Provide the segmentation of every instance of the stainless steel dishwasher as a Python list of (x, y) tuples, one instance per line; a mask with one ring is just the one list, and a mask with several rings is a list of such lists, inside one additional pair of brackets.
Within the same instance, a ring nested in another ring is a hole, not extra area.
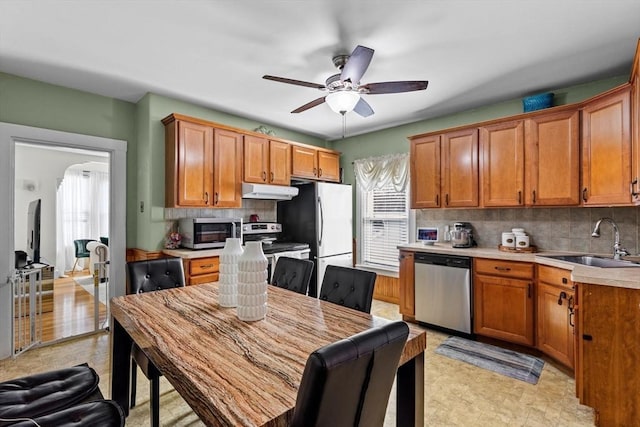
[(415, 320), (426, 324), (471, 335), (472, 331), (472, 315), (471, 258), (452, 255), (447, 255), (428, 253), (416, 253), (414, 257), (415, 263)]

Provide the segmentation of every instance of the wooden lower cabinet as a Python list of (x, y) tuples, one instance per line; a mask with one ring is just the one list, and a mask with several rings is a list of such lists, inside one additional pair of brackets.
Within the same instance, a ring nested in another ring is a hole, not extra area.
[(414, 253), (409, 251), (400, 251), (400, 261), (399, 306), (399, 310), (405, 320), (410, 320), (414, 318), (415, 312), (414, 278), (415, 271), (414, 258)]
[(527, 263), (475, 258), (474, 263), (474, 333), (518, 344), (531, 346), (535, 344), (534, 331), (533, 264)]
[(578, 288), (578, 298), (580, 309), (578, 320), (579, 339), (578, 354), (579, 365), (576, 370), (577, 393), (581, 403), (594, 408), (596, 417), (596, 425), (604, 427), (615, 426), (640, 426), (640, 290), (635, 289), (579, 283)]
[(213, 257), (188, 259), (188, 258), (183, 259), (186, 285), (194, 285), (218, 281), (219, 275), (219, 257)]
[(536, 336), (537, 348), (546, 354), (569, 368), (573, 369), (575, 364), (574, 351), (575, 341), (574, 337), (575, 305), (575, 298), (573, 285), (570, 279), (571, 271), (546, 266), (538, 265), (538, 279), (536, 291), (537, 305), (537, 332)]

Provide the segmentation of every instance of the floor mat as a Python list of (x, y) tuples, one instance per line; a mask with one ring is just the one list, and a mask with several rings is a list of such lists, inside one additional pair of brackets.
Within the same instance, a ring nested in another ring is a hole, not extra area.
[[(74, 281), (86, 291), (90, 294), (94, 295), (95, 286), (94, 285), (94, 280), (93, 276), (86, 276), (82, 277), (74, 277)], [(98, 294), (100, 303), (106, 304), (106, 298), (107, 300), (106, 294), (107, 290), (106, 287), (106, 283), (101, 283), (99, 286), (99, 292)]]
[(544, 365), (544, 361), (536, 357), (505, 349), (495, 346), (453, 336), (447, 338), (438, 347), (435, 351), (438, 354), (455, 359), (513, 378), (524, 381), (531, 384), (536, 384), (540, 376)]

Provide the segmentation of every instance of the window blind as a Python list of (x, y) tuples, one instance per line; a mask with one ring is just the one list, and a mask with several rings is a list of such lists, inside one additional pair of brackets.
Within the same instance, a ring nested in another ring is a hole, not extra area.
[(398, 257), (399, 253), (397, 246), (408, 242), (408, 190), (397, 192), (391, 184), (381, 188), (368, 191), (361, 191), (362, 223), (362, 263), (376, 267), (397, 269), (399, 265)]

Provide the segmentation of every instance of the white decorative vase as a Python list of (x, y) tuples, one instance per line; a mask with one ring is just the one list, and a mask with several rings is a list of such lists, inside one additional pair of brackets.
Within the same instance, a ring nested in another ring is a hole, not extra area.
[(223, 249), (220, 256), (219, 291), (219, 305), (222, 307), (237, 307), (238, 270), (238, 261), (243, 252), (241, 244), (241, 239), (237, 238), (227, 238)]
[(237, 315), (240, 320), (247, 321), (255, 321), (263, 319), (266, 315), (267, 309), (267, 269), (268, 261), (263, 252), (261, 242), (246, 242), (244, 253), (239, 257), (238, 264), (238, 282)]

